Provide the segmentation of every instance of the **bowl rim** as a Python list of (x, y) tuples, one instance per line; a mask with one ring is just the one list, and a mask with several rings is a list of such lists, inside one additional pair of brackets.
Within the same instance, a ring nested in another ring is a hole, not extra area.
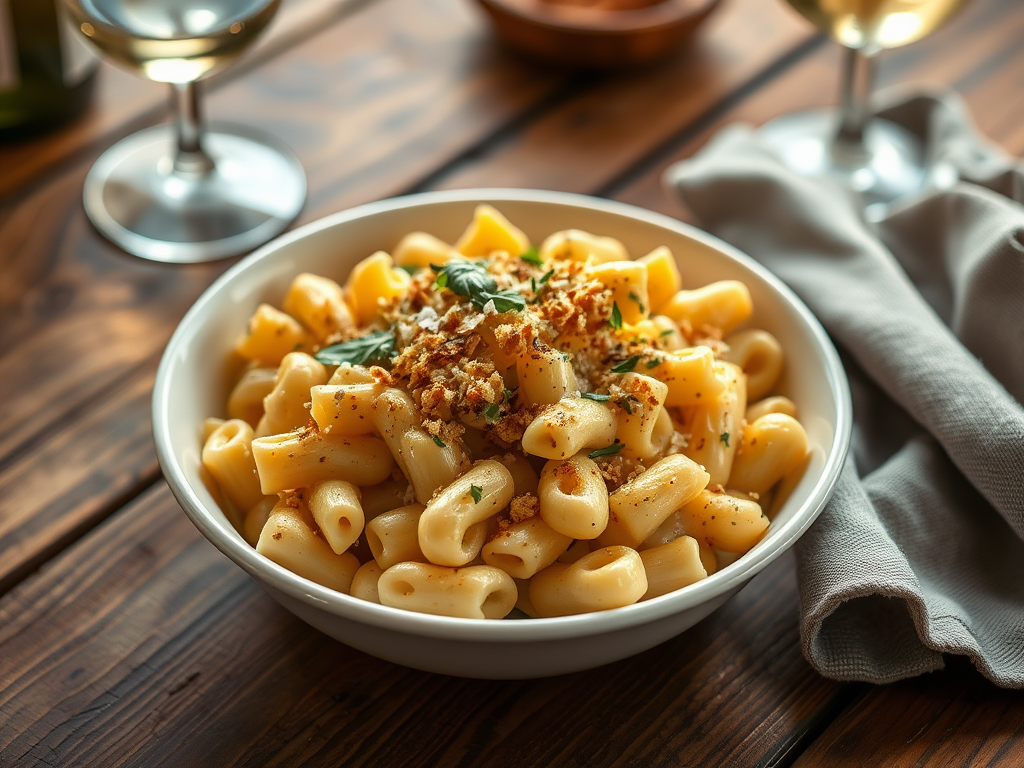
[[(231, 267), (208, 287), (187, 312), (170, 339), (159, 364), (152, 399), (153, 436), (160, 466), (173, 494), (192, 523), (218, 549), (260, 582), (311, 607), (367, 625), (425, 637), (492, 642), (537, 642), (602, 634), (654, 622), (700, 605), (743, 585), (786, 551), (820, 514), (835, 488), (849, 448), (852, 426), (852, 401), (848, 382), (836, 349), (814, 314), (782, 281), (750, 257), (716, 237), (676, 219), (629, 204), (573, 193), (524, 189), (481, 188), (417, 193), (373, 202), (328, 215), (274, 239)], [(417, 613), (360, 600), (307, 580), (268, 559), (217, 523), (188, 481), (172, 450), (169, 428), (171, 395), (169, 383), (177, 350), (201, 329), (204, 310), (239, 274), (283, 248), (314, 233), (351, 221), (391, 211), (435, 203), (489, 202), (498, 206), (504, 201), (576, 206), (622, 216), (674, 231), (714, 249), (751, 270), (778, 292), (808, 327), (823, 356), (826, 376), (836, 400), (836, 425), (821, 474), (805, 504), (777, 532), (770, 545), (754, 551), (695, 584), (640, 603), (607, 611), (554, 618), (503, 621), (458, 618)]]
[(579, 35), (609, 37), (619, 37), (670, 29), (690, 23), (698, 23), (720, 4), (723, 0), (700, 0), (699, 4), (694, 5), (693, 0), (663, 0), (653, 5), (641, 8), (611, 11), (571, 5), (561, 5), (543, 2), (526, 3), (515, 0), (477, 0), (480, 4), (527, 24), (538, 26), (554, 31)]

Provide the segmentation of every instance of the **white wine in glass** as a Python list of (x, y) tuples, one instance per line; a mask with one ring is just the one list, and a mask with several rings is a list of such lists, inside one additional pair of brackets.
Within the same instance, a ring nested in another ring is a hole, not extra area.
[(793, 170), (806, 175), (833, 175), (862, 195), (868, 218), (879, 218), (893, 201), (917, 193), (931, 184), (947, 184), (952, 168), (928, 166), (924, 151), (914, 136), (891, 122), (872, 117), (869, 103), (873, 84), (875, 58), (880, 51), (912, 43), (932, 33), (968, 0), (787, 0), (792, 7), (847, 49), (842, 76), (841, 102), (838, 110), (816, 110), (786, 115), (767, 123), (760, 131), (763, 138)]
[(281, 1), (277, 0), (64, 0), (82, 35), (116, 63), (152, 80), (172, 84), (175, 125), (150, 128), (118, 142), (99, 158), (85, 181), (84, 202), (87, 214), (99, 231), (132, 254), (153, 260), (183, 263), (213, 260), (245, 252), (279, 234), (297, 215), (305, 199), (305, 174), (293, 153), (274, 139), (248, 128), (218, 124), (206, 131), (201, 118), (197, 82), (225, 68), (266, 28)]

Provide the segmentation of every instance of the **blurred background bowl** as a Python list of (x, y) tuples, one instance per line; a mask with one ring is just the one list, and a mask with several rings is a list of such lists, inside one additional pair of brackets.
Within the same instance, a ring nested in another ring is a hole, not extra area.
[(573, 68), (615, 69), (651, 63), (676, 51), (719, 4), (722, 0), (668, 0), (644, 7), (616, 10), (541, 0), (477, 0), (492, 18), (498, 37), (511, 47), (533, 58)]

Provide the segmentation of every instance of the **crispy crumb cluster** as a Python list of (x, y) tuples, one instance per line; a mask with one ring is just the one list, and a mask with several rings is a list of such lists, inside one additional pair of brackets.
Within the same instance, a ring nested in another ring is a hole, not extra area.
[[(500, 313), (492, 307), (476, 308), (469, 299), (436, 285), (437, 271), (424, 268), (415, 273), (405, 297), (384, 310), (380, 327), (391, 327), (395, 333), (397, 354), (390, 371), (374, 369), (375, 374), (387, 384), (410, 392), (423, 417), (423, 428), (442, 439), (459, 438), (484, 449), (483, 453), (504, 451), (517, 446), (525, 430), (545, 406), (527, 403), (516, 396), (515, 360), (531, 351), (562, 353), (571, 363), (580, 391), (610, 395), (613, 402), (627, 402), (638, 393), (627, 393), (617, 384), (623, 375), (608, 370), (634, 356), (641, 358), (636, 370), (643, 372), (656, 364), (663, 349), (659, 339), (642, 337), (611, 327), (612, 291), (586, 274), (584, 262), (560, 260), (541, 266), (499, 250), (481, 262), (500, 289), (518, 292), (526, 301), (525, 309)], [(620, 470), (623, 461), (604, 460), (609, 484), (615, 488), (637, 469)], [(708, 335), (703, 332), (691, 334), (696, 343)]]

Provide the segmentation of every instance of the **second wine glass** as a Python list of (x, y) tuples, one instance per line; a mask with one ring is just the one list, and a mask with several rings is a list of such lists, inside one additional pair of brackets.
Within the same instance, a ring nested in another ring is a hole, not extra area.
[(890, 203), (916, 193), (930, 185), (945, 186), (956, 174), (947, 166), (930, 164), (919, 140), (898, 125), (872, 116), (870, 105), (877, 55), (883, 50), (915, 42), (933, 31), (968, 0), (788, 0), (791, 6), (846, 48), (842, 76), (839, 110), (815, 110), (785, 115), (764, 125), (759, 133), (791, 169), (805, 175), (831, 175), (862, 196), (868, 218), (877, 219), (884, 215)]
[(296, 156), (277, 140), (247, 127), (218, 124), (204, 129), (197, 83), (228, 65), (264, 30), (278, 8), (278, 0), (64, 0), (82, 34), (115, 62), (154, 80), (171, 84), (174, 126), (157, 126), (129, 136), (108, 149), (96, 162), (85, 180), (84, 205), (90, 220), (103, 234), (130, 253), (151, 260), (182, 263), (213, 260), (244, 253), (277, 235), (298, 215), (306, 196), (305, 174)]

